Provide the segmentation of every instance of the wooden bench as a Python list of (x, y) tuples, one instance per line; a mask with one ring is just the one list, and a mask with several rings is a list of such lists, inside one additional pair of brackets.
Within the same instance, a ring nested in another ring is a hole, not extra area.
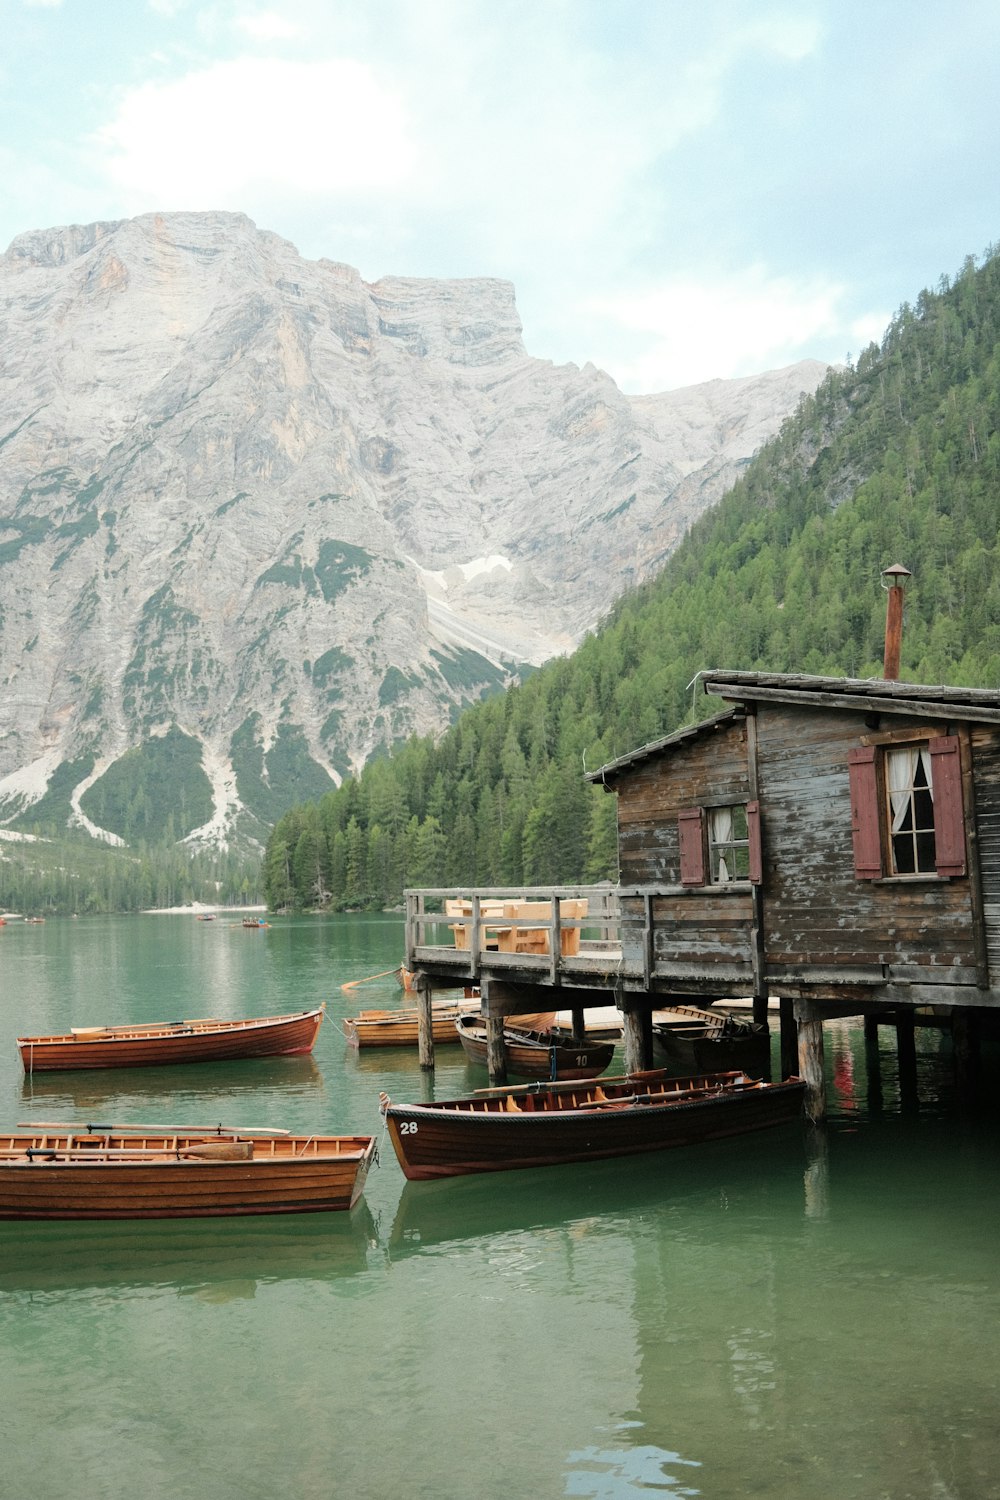
[[(456, 899), (446, 899), (444, 905), (446, 916), (464, 918), (469, 920), (450, 924), (456, 949), (466, 950), (470, 949), (470, 935), (472, 924), (473, 905), (470, 900)], [(486, 926), (486, 919), (504, 918), (504, 902), (487, 900), (480, 903), (481, 949), (496, 951), (499, 945), (498, 934), (493, 922)]]
[[(545, 954), (550, 953), (550, 928), (519, 925), (498, 929), (499, 952)], [(552, 917), (552, 904), (547, 901), (535, 902), (510, 902), (504, 904), (503, 915), (508, 921), (515, 920), (523, 921), (544, 919), (548, 923)], [(560, 927), (560, 951), (563, 956), (576, 956), (580, 950), (580, 927)], [(586, 899), (570, 899), (559, 902), (560, 920), (581, 920), (587, 916), (588, 903)]]

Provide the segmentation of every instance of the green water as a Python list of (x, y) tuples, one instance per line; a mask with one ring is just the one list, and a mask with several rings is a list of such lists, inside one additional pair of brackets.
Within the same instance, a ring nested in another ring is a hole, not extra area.
[[(658, 1495), (795, 1500), (987, 1500), (1000, 1496), (998, 1285), (999, 1121), (964, 1122), (953, 1112), (946, 1048), (935, 1033), (920, 1034), (920, 1111), (900, 1108), (890, 1032), (883, 1030), (881, 1090), (866, 1076), (862, 1035), (845, 1022), (826, 1033), (833, 1117), (824, 1138), (794, 1126), (756, 1138), (634, 1160), (407, 1186), (388, 1143), (353, 1214), (219, 1223), (0, 1225), (0, 1495), (5, 1500), (257, 1500), (395, 1496), (457, 1500)], [(345, 995), (339, 986), (400, 962), (403, 924), (390, 917), (279, 921), (261, 932), (176, 915), (0, 928), (0, 1125), (33, 1119), (262, 1125), (381, 1134), (376, 1096), (446, 1097), (486, 1082), (456, 1048), (439, 1048), (436, 1078), (421, 1076), (413, 1053), (349, 1051), (338, 1018), (400, 997), (390, 979)], [(312, 1058), (23, 1079), (15, 1035), (101, 1022), (265, 1013), (326, 1002), (330, 1009)]]

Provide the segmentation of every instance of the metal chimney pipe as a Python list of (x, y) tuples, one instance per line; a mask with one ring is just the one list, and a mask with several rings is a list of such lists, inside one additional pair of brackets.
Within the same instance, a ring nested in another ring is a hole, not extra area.
[(889, 581), (882, 586), (887, 590), (887, 605), (885, 635), (883, 676), (885, 680), (898, 680), (900, 672), (903, 614), (903, 598), (905, 581), (912, 577), (911, 572), (901, 565), (893, 565), (882, 571), (882, 578)]

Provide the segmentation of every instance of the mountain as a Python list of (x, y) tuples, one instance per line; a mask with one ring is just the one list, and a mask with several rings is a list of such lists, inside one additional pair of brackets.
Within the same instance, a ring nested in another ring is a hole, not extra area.
[(260, 839), (285, 807), (325, 790), (410, 734), (438, 733), (462, 708), (576, 644), (624, 591), (656, 572), (696, 517), (728, 488), (756, 449), (825, 373), (819, 362), (679, 392), (630, 398), (596, 367), (556, 366), (525, 353), (512, 285), (496, 280), (436, 281), (389, 277), (370, 285), (343, 263), (304, 260), (291, 244), (238, 214), (166, 214), (29, 233), (15, 239), (0, 266), (0, 823), (74, 826), (124, 841)]
[(873, 677), (882, 675), (886, 607), (880, 574), (893, 563), (912, 570), (905, 597), (901, 676), (909, 682), (993, 688), (1000, 686), (1000, 250), (991, 250), (900, 309), (881, 342), (864, 349), (855, 366), (832, 372), (761, 449), (723, 499), (696, 522), (657, 576), (620, 599), (605, 622), (572, 655), (549, 663), (523, 684), (470, 709), (438, 740), (416, 739), (329, 795), (291, 810), (274, 826), (265, 857), (266, 897), (276, 907), (393, 905), (407, 886), (519, 886), (617, 878), (615, 802), (582, 774), (724, 707), (699, 691), (698, 674), (712, 668)]

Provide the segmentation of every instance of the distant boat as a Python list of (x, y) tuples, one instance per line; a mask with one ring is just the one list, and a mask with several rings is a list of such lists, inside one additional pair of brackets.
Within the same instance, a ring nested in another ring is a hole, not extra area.
[(270, 924), (262, 918), (243, 918), (241, 926), (249, 929), (268, 928)]
[(269, 1056), (301, 1054), (311, 1052), (326, 1008), (322, 1005), (312, 1010), (265, 1017), (230, 1020), (202, 1019), (109, 1026), (76, 1027), (64, 1034), (18, 1037), (17, 1042), (25, 1072), (124, 1067), (232, 1060)]
[(805, 1083), (797, 1078), (774, 1084), (761, 1082), (738, 1071), (672, 1079), (662, 1070), (651, 1070), (609, 1079), (516, 1086), (486, 1090), (472, 1096), (428, 1104), (396, 1104), (382, 1092), (379, 1106), (405, 1177), (415, 1180), (580, 1162), (679, 1147), (752, 1132), (793, 1120), (801, 1113)]
[[(541, 1079), (584, 1079), (597, 1077), (610, 1066), (615, 1050), (615, 1041), (600, 1041), (586, 1038), (576, 1039), (564, 1030), (544, 1025), (524, 1024), (523, 1018), (510, 1017), (503, 1032), (508, 1072), (523, 1077)], [(455, 1024), (460, 1042), (469, 1060), (485, 1066), (487, 1062), (487, 1032), (485, 1022), (479, 1014), (463, 1013), (456, 1018)]]
[(0, 1220), (185, 1218), (348, 1210), (360, 1197), (376, 1146), (372, 1136), (309, 1136), (263, 1131), (169, 1129), (122, 1126), (35, 1125), (0, 1134)]
[(216, 913), (212, 912), (205, 913), (201, 913), (197, 914), (197, 920), (207, 922), (216, 920)]

